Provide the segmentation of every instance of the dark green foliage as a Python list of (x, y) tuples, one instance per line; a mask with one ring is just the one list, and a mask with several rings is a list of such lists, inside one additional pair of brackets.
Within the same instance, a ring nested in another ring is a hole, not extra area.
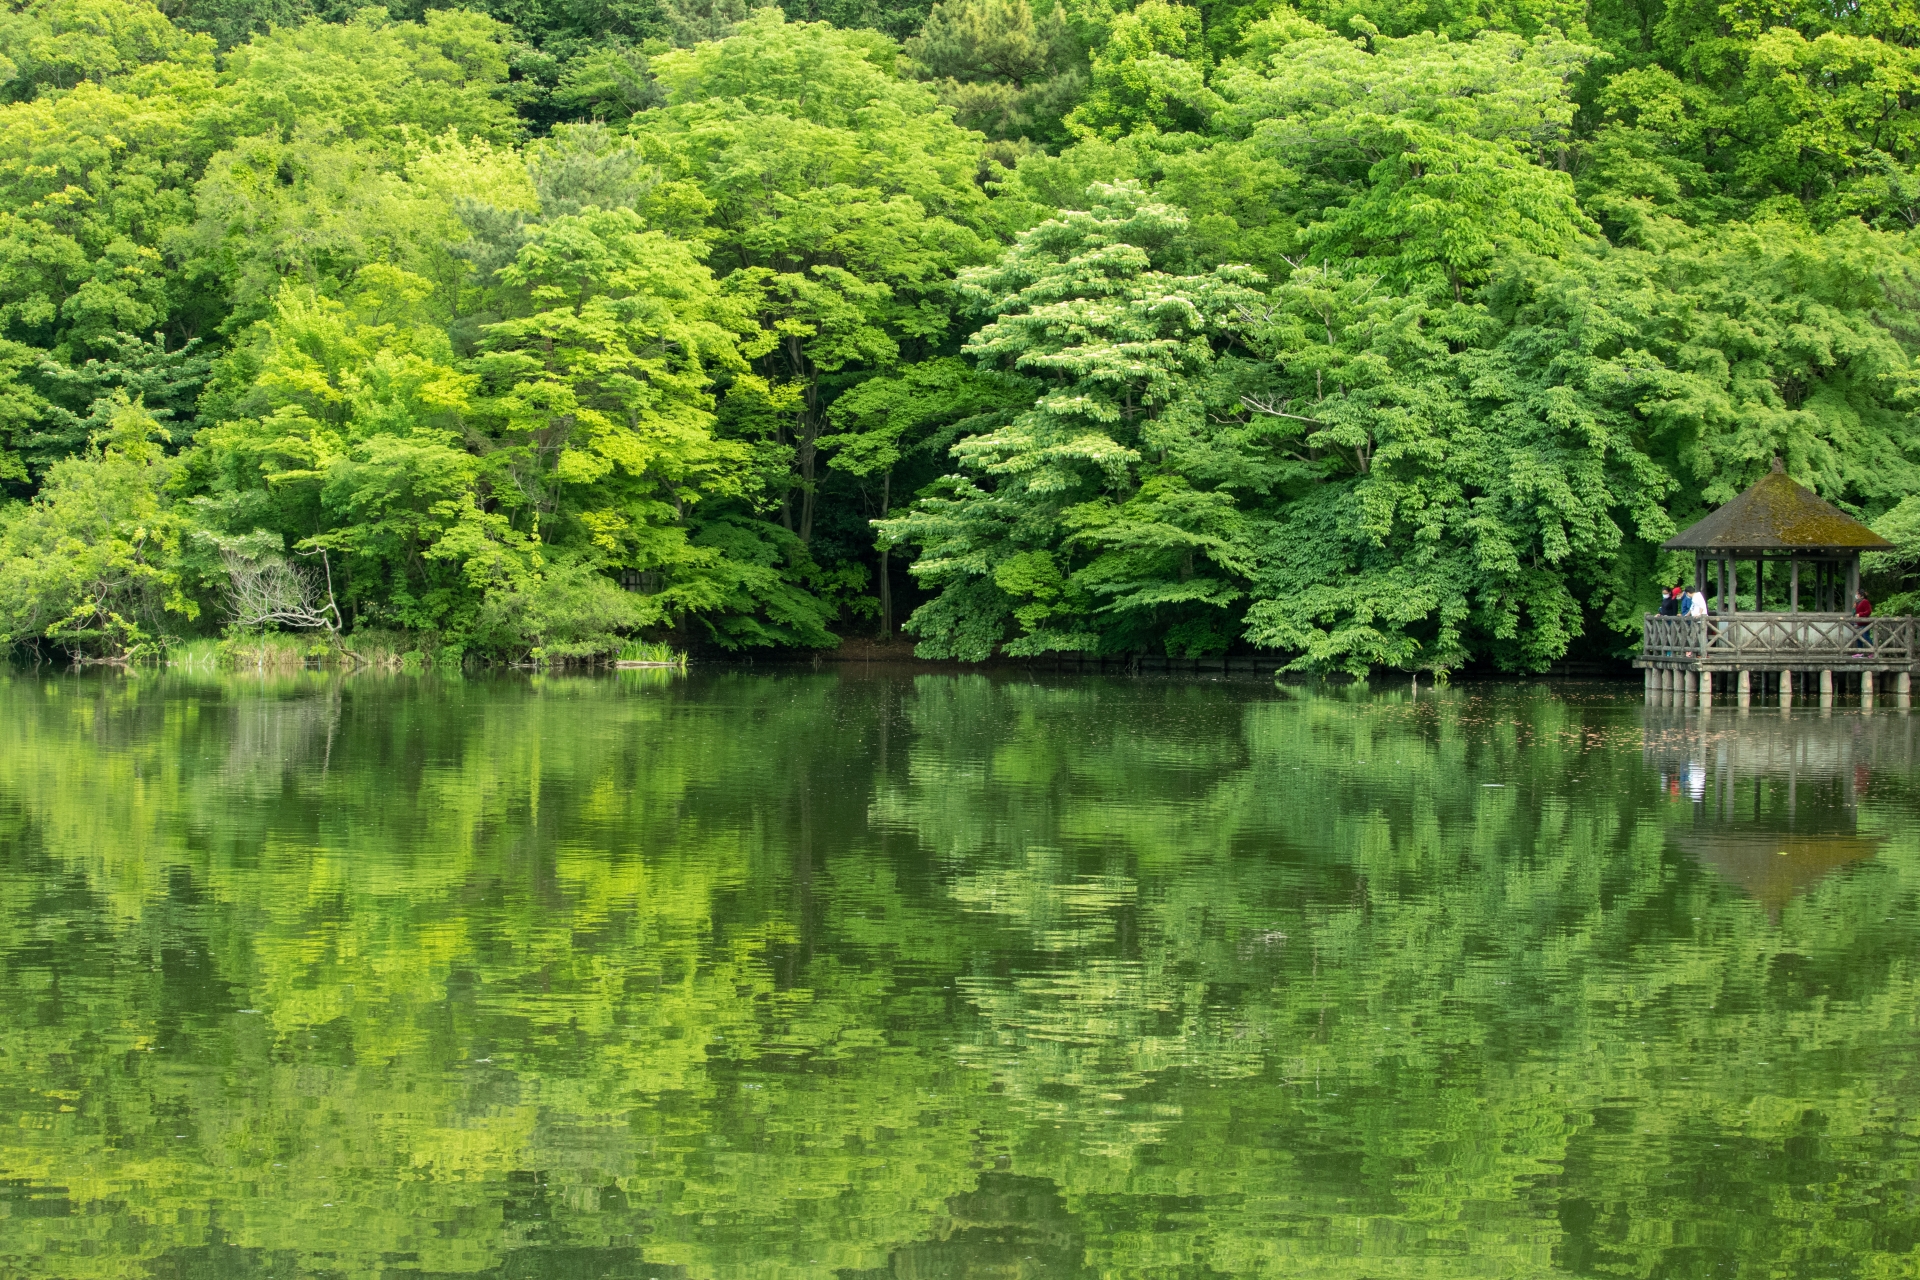
[(904, 46), (917, 74), (933, 84), (959, 124), (998, 139), (1028, 139), (1056, 143), (1067, 140), (1063, 119), (1085, 90), (1084, 53), (1060, 4), (1037, 14), (1028, 0), (951, 0), (934, 6), (921, 33)]

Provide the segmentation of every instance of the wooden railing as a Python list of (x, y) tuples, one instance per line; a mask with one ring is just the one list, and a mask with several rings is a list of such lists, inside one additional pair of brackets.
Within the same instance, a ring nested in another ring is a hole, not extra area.
[(1726, 662), (1748, 660), (1772, 665), (1836, 661), (1866, 666), (1877, 660), (1901, 665), (1914, 661), (1916, 634), (1914, 617), (1883, 617), (1860, 619), (1844, 614), (1735, 613), (1701, 618), (1645, 615), (1642, 659)]

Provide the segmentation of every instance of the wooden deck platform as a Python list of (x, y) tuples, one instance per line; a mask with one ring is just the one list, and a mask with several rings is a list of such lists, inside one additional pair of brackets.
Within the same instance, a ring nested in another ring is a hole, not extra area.
[(1920, 629), (1912, 616), (1861, 618), (1835, 613), (1732, 612), (1703, 618), (1645, 616), (1641, 656), (1633, 664), (1644, 671), (1647, 695), (1711, 704), (1716, 694), (1725, 694), (1745, 704), (1763, 700), (1791, 706), (1796, 697), (1830, 704), (1837, 698), (1858, 698), (1862, 706), (1871, 707), (1877, 695), (1903, 707), (1909, 705), (1912, 675), (1920, 668)]

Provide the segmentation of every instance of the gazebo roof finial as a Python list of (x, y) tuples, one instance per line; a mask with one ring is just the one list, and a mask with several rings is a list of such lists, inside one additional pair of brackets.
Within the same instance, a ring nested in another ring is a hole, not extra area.
[(1777, 454), (1772, 458), (1771, 471), (1777, 474), (1784, 474), (1784, 467), (1783, 460)]

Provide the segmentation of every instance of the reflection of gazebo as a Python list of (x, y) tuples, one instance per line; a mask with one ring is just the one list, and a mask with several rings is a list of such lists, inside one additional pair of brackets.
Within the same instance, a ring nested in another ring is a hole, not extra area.
[[(1805, 679), (1817, 672), (1822, 699), (1833, 696), (1835, 671), (1859, 675), (1862, 698), (1872, 699), (1876, 671), (1893, 676), (1896, 696), (1907, 697), (1915, 656), (1915, 620), (1906, 617), (1857, 620), (1851, 613), (1862, 551), (1886, 549), (1893, 544), (1789, 478), (1776, 458), (1773, 470), (1737, 497), (1662, 545), (1665, 550), (1692, 550), (1695, 558), (1694, 587), (1714, 599), (1712, 618), (1645, 616), (1641, 659), (1650, 697), (1679, 695), (1711, 705), (1716, 675), (1746, 702), (1757, 675), (1763, 697), (1769, 684), (1775, 685), (1783, 706), (1792, 703), (1796, 671)], [(1753, 606), (1743, 609), (1743, 593)]]
[(1881, 842), (1878, 838), (1846, 832), (1805, 832), (1752, 826), (1743, 828), (1722, 828), (1678, 834), (1676, 840), (1680, 847), (1709, 866), (1775, 915), (1794, 897), (1831, 872), (1843, 866), (1873, 858)]
[(1659, 778), (1669, 802), (1686, 810), (1668, 812), (1668, 841), (1775, 913), (1826, 875), (1875, 856), (1882, 838), (1859, 829), (1858, 803), (1875, 776), (1912, 777), (1917, 757), (1907, 718), (1893, 716), (1748, 716), (1715, 725), (1683, 710), (1655, 705), (1643, 711), (1643, 766)]

